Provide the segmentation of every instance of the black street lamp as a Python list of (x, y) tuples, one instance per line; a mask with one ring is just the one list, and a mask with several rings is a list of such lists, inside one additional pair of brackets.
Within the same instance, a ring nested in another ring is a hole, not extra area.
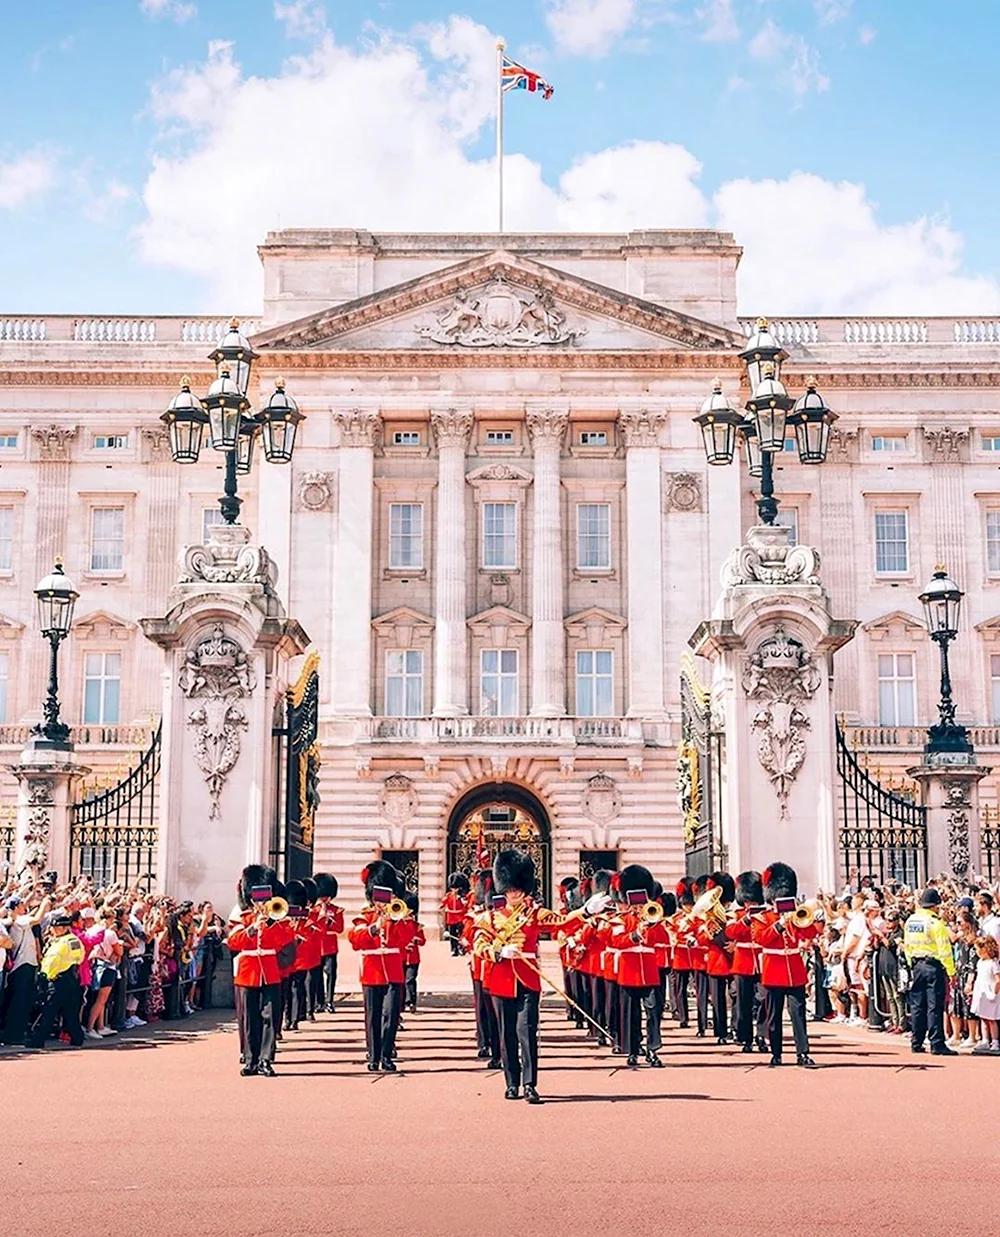
[(929, 728), (928, 741), (924, 749), (926, 756), (947, 754), (971, 757), (974, 751), (966, 728), (957, 722), (949, 669), (948, 652), (949, 643), (957, 637), (961, 604), (964, 595), (942, 566), (938, 565), (928, 586), (919, 598), (923, 606), (929, 635), (939, 645), (941, 662), (940, 683), (939, 722)]
[(207, 426), (209, 446), (225, 454), (224, 491), (219, 503), (224, 522), (231, 525), (237, 524), (242, 503), (238, 495), (237, 474), (250, 474), (256, 441), (261, 438), (265, 458), (270, 463), (291, 463), (298, 425), (305, 419), (293, 399), (286, 393), (283, 379), (276, 380), (275, 390), (257, 416), (252, 413), (247, 395), (252, 365), (258, 355), (239, 331), (239, 321), (233, 318), (227, 333), (208, 357), (216, 363), (218, 372), (203, 401), (191, 393), (189, 378), (183, 377), (180, 390), (160, 419), (167, 425), (172, 459), (178, 463), (193, 463), (198, 460)]
[(788, 429), (793, 430), (800, 463), (821, 465), (826, 459), (830, 429), (836, 416), (826, 405), (816, 389), (816, 378), (808, 377), (806, 393), (796, 402), (789, 396), (780, 378), (781, 364), (788, 355), (773, 336), (766, 319), (761, 318), (739, 357), (745, 363), (751, 395), (745, 405), (746, 416), (736, 411), (723, 393), (721, 380), (717, 380), (713, 392), (705, 402), (696, 421), (701, 429), (708, 463), (716, 466), (733, 462), (737, 438), (744, 446), (750, 475), (762, 481), (757, 506), (760, 521), (766, 525), (775, 525), (779, 503), (774, 494), (773, 457), (783, 451)]
[(62, 560), (56, 559), (53, 571), (39, 582), (34, 591), (37, 601), (37, 611), (42, 635), (50, 642), (50, 657), (49, 680), (44, 709), (44, 721), (31, 728), (36, 747), (67, 750), (70, 746), (70, 729), (60, 719), (58, 693), (58, 651), (60, 643), (69, 633), (72, 623), (74, 607), (79, 595), (63, 571)]

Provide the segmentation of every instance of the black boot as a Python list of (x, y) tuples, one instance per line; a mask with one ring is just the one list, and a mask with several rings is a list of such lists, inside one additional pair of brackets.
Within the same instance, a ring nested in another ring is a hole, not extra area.
[(799, 1054), (797, 1058), (797, 1065), (809, 1069), (814, 1069), (819, 1068), (814, 1059), (807, 1054)]
[(258, 1073), (263, 1076), (272, 1077), (276, 1076), (274, 1068), (271, 1062), (267, 1061), (262, 1061), (258, 1067)]
[(504, 1098), (508, 1100), (516, 1100), (520, 1098), (520, 1091), (518, 1086), (510, 1086), (506, 1089)]
[(534, 1085), (525, 1085), (524, 1090), (524, 1097), (529, 1104), (541, 1104), (542, 1101)]
[(381, 1068), (383, 1072), (397, 1072), (397, 1067), (392, 1059), (388, 1058), (384, 1058), (381, 1064)]
[(753, 1053), (754, 1049), (753, 1043), (743, 1043), (741, 1049), (742, 1053)]
[(648, 1063), (651, 1067), (660, 1068), (664, 1068), (664, 1063), (654, 1050), (649, 1050), (646, 1055)]
[(781, 1065), (782, 1061), (780, 1056), (772, 1056), (769, 1063), (769, 1067), (776, 1067)]

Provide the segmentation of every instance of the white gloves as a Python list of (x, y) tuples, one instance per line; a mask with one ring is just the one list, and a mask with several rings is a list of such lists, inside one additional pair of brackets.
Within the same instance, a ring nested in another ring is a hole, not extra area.
[(594, 915), (603, 911), (607, 908), (609, 901), (608, 896), (602, 893), (598, 893), (590, 897), (584, 907), (586, 914), (590, 915)]
[(500, 955), (501, 959), (510, 960), (515, 959), (518, 955), (519, 951), (516, 946), (508, 944), (502, 947)]

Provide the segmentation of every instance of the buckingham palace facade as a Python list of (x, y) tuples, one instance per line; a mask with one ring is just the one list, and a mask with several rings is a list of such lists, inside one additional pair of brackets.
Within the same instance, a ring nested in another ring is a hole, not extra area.
[[(242, 520), (278, 566), (278, 592), (320, 656), (320, 793), (314, 861), (355, 885), (355, 875), (375, 852), (392, 856), (428, 900), (440, 897), (448, 870), (473, 862), (478, 837), (515, 838), (536, 850), (548, 884), (597, 864), (642, 860), (664, 878), (684, 869), (684, 837), (677, 790), (682, 666), (696, 678), (687, 641), (716, 601), (722, 564), (754, 519), (755, 483), (744, 468), (708, 468), (695, 416), (717, 375), (736, 404), (748, 398), (738, 354), (755, 320), (737, 314), (736, 279), (741, 250), (732, 235), (707, 230), (558, 235), (374, 234), (362, 231), (289, 230), (269, 234), (260, 248), (264, 304), (241, 322), (257, 353), (253, 403), (282, 375), (305, 417), (291, 467), (261, 467), (241, 481)], [(800, 465), (792, 447), (776, 461), (779, 520), (818, 552), (834, 612), (860, 621), (855, 638), (837, 655), (836, 706), (845, 735), (875, 776), (902, 787), (937, 709), (937, 662), (916, 597), (940, 561), (966, 592), (962, 631), (951, 652), (955, 697), (986, 765), (1000, 755), (1000, 321), (956, 318), (781, 318), (781, 304), (740, 307), (771, 315), (771, 329), (789, 353), (783, 377), (794, 394), (811, 373), (837, 418), (824, 467)], [(161, 611), (183, 547), (203, 541), (218, 515), (222, 473), (208, 450), (187, 468), (173, 463), (160, 416), (185, 374), (203, 392), (216, 374), (206, 357), (228, 322), (206, 317), (22, 316), (0, 313), (0, 746), (11, 764), (42, 708), (48, 652), (34, 625), (32, 588), (60, 554), (81, 596), (62, 660), (62, 706), (93, 784), (108, 784), (134, 763), (155, 729), (162, 692), (162, 658), (137, 621)], [(988, 777), (982, 800), (996, 807), (997, 783)]]

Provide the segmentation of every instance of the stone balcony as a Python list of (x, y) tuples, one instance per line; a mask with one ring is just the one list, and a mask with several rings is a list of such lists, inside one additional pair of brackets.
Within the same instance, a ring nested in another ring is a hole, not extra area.
[[(818, 344), (881, 345), (955, 344), (959, 345), (1000, 344), (1000, 318), (973, 318), (941, 316), (908, 318), (876, 317), (825, 317), (773, 318), (769, 320), (771, 332), (781, 345), (789, 348)], [(748, 338), (756, 328), (756, 318), (741, 318), (740, 325)]]
[(416, 718), (382, 717), (358, 720), (331, 718), (320, 720), (319, 741), (336, 746), (363, 745), (387, 745), (429, 747), (453, 745), (506, 745), (574, 748), (583, 746), (612, 747), (672, 746), (676, 743), (680, 728), (671, 721), (655, 722), (632, 718), (592, 717), (572, 718), (466, 716), (457, 718)]
[[(155, 729), (154, 725), (81, 725), (71, 727), (71, 740), (77, 748), (117, 748), (143, 751), (149, 747)], [(0, 724), (0, 748), (10, 748), (23, 749), (31, 737), (31, 724)]]
[[(138, 346), (155, 344), (194, 345), (201, 349), (214, 346), (228, 328), (229, 319), (216, 316), (104, 316), (84, 317), (71, 315), (11, 316), (0, 315), (0, 343), (45, 344), (127, 345)], [(259, 317), (240, 318), (242, 331), (249, 336), (259, 329)]]
[[(927, 728), (915, 726), (889, 726), (858, 724), (847, 724), (844, 728), (845, 737), (850, 749), (865, 752), (883, 752), (920, 753), (927, 742)], [(981, 725), (969, 724), (968, 729), (972, 744), (977, 750), (996, 751), (1000, 748), (1000, 725)]]

